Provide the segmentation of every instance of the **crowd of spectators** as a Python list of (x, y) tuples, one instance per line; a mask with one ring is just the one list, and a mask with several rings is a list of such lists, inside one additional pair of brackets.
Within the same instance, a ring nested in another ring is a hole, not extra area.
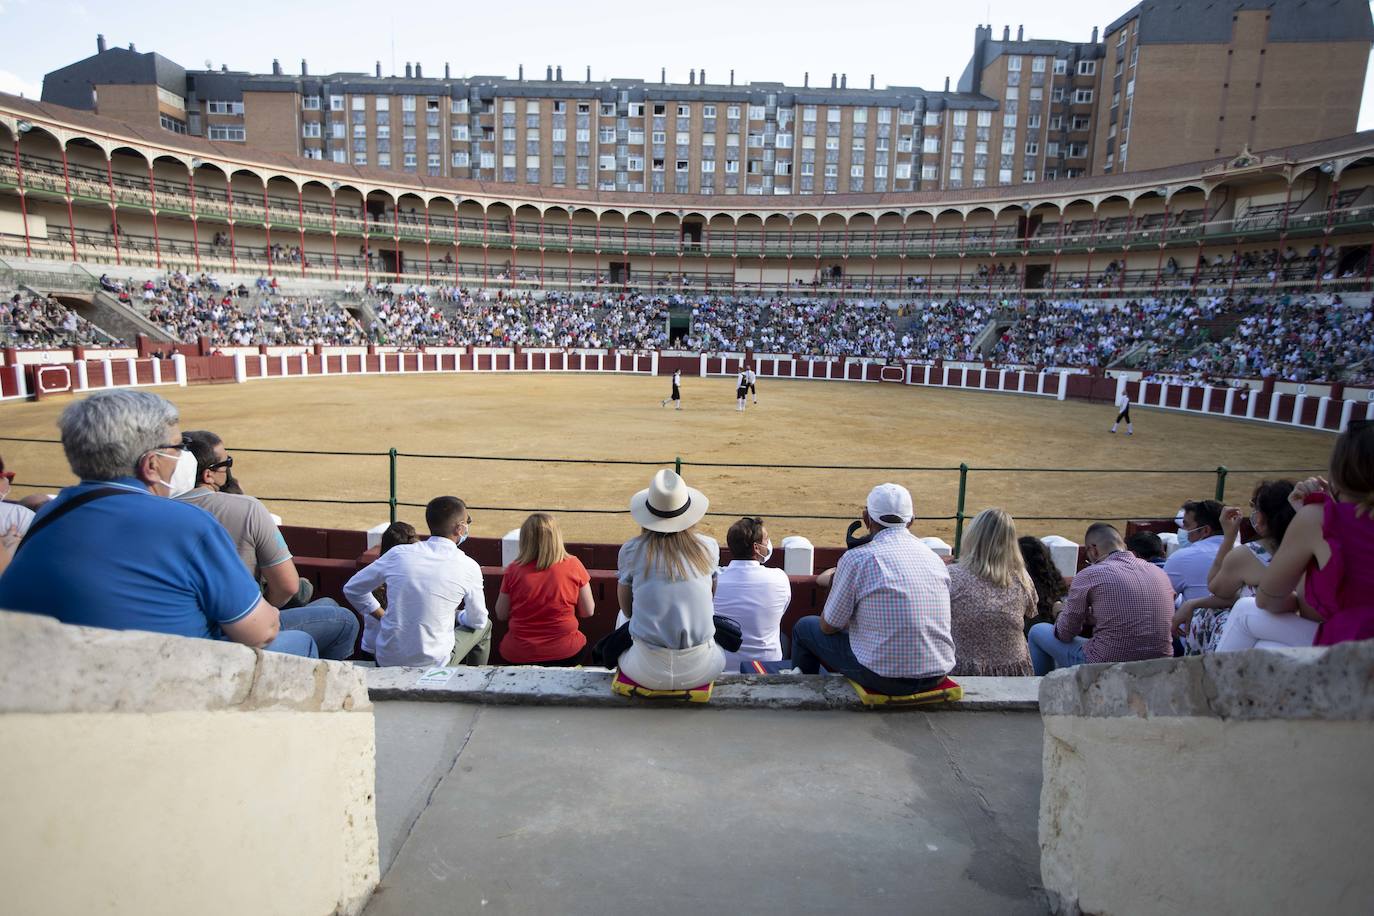
[[(1118, 308), (1090, 301), (1039, 301), (1028, 303), (1015, 322), (1005, 330), (989, 354), (994, 361), (1015, 364), (1106, 367), (1139, 346), (1153, 353), (1170, 353), (1196, 345), (1205, 331), (1198, 324), (1215, 318), (1229, 307), (1229, 300), (1217, 298), (1135, 299)], [(1143, 364), (1151, 364), (1148, 355)]]
[(101, 341), (111, 341), (110, 337), (55, 299), (16, 292), (6, 298), (0, 298), (0, 346), (11, 346), (23, 349), (32, 349), (90, 344)]
[(894, 311), (882, 303), (800, 299), (738, 299), (731, 301), (711, 298), (698, 300), (692, 307), (692, 328), (685, 342), (686, 349), (708, 351), (739, 351), (751, 349), (761, 352), (794, 353), (808, 355), (852, 355), (891, 358), (911, 355), (916, 339), (908, 337), (904, 342), (897, 327)]

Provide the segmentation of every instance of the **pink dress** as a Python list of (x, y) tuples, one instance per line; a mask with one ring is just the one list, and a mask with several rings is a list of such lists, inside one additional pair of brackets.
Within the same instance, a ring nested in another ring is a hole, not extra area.
[(1324, 505), (1322, 533), (1331, 551), (1330, 559), (1324, 568), (1318, 568), (1315, 560), (1310, 562), (1306, 573), (1304, 594), (1307, 604), (1323, 618), (1313, 644), (1318, 646), (1374, 638), (1374, 515), (1366, 511), (1361, 517), (1356, 514), (1357, 504), (1337, 502), (1322, 494), (1313, 494), (1306, 499), (1308, 504), (1320, 503)]

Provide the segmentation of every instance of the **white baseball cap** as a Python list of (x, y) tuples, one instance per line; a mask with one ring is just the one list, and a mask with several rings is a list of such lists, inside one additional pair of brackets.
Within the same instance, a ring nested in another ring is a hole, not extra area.
[(874, 487), (867, 496), (866, 508), (871, 521), (884, 527), (904, 527), (912, 521), (914, 513), (911, 495), (905, 487), (892, 483), (883, 483)]

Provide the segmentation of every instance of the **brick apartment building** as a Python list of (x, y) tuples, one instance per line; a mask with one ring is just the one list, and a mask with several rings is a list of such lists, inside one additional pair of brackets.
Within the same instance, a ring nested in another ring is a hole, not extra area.
[(45, 75), (42, 100), (129, 121), (283, 154), (455, 178), (582, 189), (689, 194), (812, 194), (952, 189), (1134, 171), (1354, 133), (1374, 26), (1364, 0), (1145, 0), (1084, 42), (1029, 39), (1005, 26), (998, 41), (991, 26), (977, 26), (971, 59), (953, 90), (850, 85), (847, 74), (793, 88), (779, 83), (708, 82), (706, 72), (693, 70), (686, 84), (660, 81), (565, 79), (562, 66), (547, 66), (543, 78), (467, 77), (426, 77), (420, 64), (406, 64), (403, 75), (340, 73), (287, 75), (276, 61), (270, 74), (186, 69), (158, 54), (107, 46), (101, 36), (96, 55)]

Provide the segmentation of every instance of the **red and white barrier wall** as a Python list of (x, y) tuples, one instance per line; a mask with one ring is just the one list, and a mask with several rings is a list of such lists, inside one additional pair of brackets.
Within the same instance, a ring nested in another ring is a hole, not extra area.
[(325, 376), (484, 372), (558, 372), (666, 375), (676, 370), (696, 377), (730, 377), (751, 364), (760, 378), (899, 384), (1113, 403), (1124, 390), (1136, 407), (1169, 410), (1338, 432), (1355, 419), (1374, 419), (1374, 390), (1291, 383), (1253, 387), (1219, 387), (1141, 378), (1096, 376), (1080, 370), (995, 368), (973, 363), (926, 364), (909, 361), (894, 363), (858, 357), (815, 357), (784, 354), (712, 353), (540, 348), (428, 348), (422, 351), (353, 347), (330, 348), (266, 347), (231, 349), (227, 355), (200, 356), (176, 354), (170, 358), (138, 357), (127, 351), (8, 351), (0, 370), (0, 400), (7, 401), (102, 389)]

